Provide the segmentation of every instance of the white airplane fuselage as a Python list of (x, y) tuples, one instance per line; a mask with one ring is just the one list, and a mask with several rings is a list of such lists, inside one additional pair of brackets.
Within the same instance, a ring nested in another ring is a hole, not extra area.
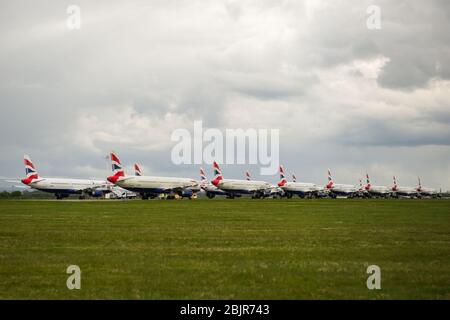
[(187, 178), (165, 177), (139, 176), (124, 176), (126, 177), (121, 177), (115, 181), (113, 183), (127, 190), (143, 194), (157, 194), (173, 192), (177, 192), (181, 193), (184, 189), (189, 188), (198, 188), (198, 184), (195, 180)]
[(418, 190), (412, 187), (406, 187), (394, 186), (392, 189), (395, 195), (399, 196), (412, 197), (419, 195)]
[(385, 196), (390, 194), (391, 193), (391, 189), (389, 187), (385, 186), (381, 186), (369, 185), (371, 186), (366, 186), (365, 190), (371, 195), (378, 196)]
[(286, 193), (291, 194), (295, 194), (300, 196), (304, 196), (314, 194), (324, 189), (322, 187), (322, 189), (315, 184), (311, 183), (290, 182), (286, 182), (285, 184), (281, 186), (282, 190)]
[(418, 188), (417, 190), (420, 195), (423, 196), (429, 196), (433, 197), (434, 196), (438, 196), (439, 194), (439, 193), (436, 189), (428, 188)]
[(224, 194), (224, 191), (218, 188), (212, 184), (210, 183), (203, 185), (202, 188), (205, 192), (216, 192)]
[(108, 185), (108, 181), (97, 180), (77, 179), (55, 178), (39, 178), (33, 181), (28, 184), (29, 187), (42, 191), (51, 193), (68, 195), (73, 194), (81, 194), (85, 191), (93, 190), (97, 188), (104, 187)]
[(224, 179), (219, 181), (216, 185), (217, 188), (223, 191), (228, 194), (253, 194), (259, 192), (263, 192), (271, 187), (269, 183), (262, 181), (246, 180), (242, 180)]
[(359, 191), (358, 190), (354, 185), (346, 184), (334, 184), (330, 187), (327, 187), (327, 188), (333, 195), (340, 196), (351, 196), (357, 193)]

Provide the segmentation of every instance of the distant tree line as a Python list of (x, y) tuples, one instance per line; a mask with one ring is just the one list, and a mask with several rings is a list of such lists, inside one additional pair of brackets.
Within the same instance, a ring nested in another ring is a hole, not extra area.
[(27, 190), (23, 191), (10, 191), (12, 192), (4, 191), (0, 192), (0, 200), (7, 199), (53, 199), (54, 195), (53, 194), (39, 191), (30, 191)]
[(446, 191), (448, 192), (443, 192), (441, 195), (443, 196), (441, 197), (450, 198), (450, 191)]
[(22, 197), (22, 192), (18, 191), (9, 192), (7, 191), (2, 191), (4, 192), (0, 192), (0, 199), (13, 199)]

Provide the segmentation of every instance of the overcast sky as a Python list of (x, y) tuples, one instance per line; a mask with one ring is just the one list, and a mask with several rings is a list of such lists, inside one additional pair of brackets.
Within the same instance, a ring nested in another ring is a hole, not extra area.
[[(427, 186), (450, 190), (450, 2), (446, 0), (342, 0), (318, 1), (246, 0), (76, 1), (1, 1), (0, 6), (0, 177), (23, 177), (22, 155), (29, 153), (42, 176), (103, 177), (107, 175), (105, 156), (113, 148), (129, 168), (135, 160), (141, 162), (146, 174), (176, 175), (198, 178), (198, 165), (175, 166), (170, 160), (172, 131), (178, 128), (192, 129), (194, 120), (203, 120), (205, 128), (280, 128), (280, 157), (288, 173), (295, 172), (300, 181), (326, 184), (326, 169), (331, 167), (336, 182), (355, 183), (368, 171), (374, 184), (391, 186), (394, 173), (401, 185), (416, 185), (418, 175)], [(222, 168), (226, 177), (240, 178), (248, 167), (256, 177), (275, 182), (279, 177), (258, 177), (258, 166), (228, 165)], [(67, 6), (76, 3), (81, 9), (81, 30), (70, 30), (67, 26)], [(369, 30), (366, 25), (369, 5), (378, 5), (381, 9), (381, 30)]]

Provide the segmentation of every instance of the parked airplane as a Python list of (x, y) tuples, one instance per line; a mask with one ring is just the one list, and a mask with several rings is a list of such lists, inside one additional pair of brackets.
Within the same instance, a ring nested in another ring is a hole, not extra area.
[[(183, 190), (181, 196), (182, 197), (191, 198), (195, 198), (197, 193), (202, 190), (201, 189), (200, 186), (196, 186), (198, 187), (191, 187), (184, 189)], [(142, 176), (143, 174), (143, 172), (141, 166), (137, 163), (134, 164), (135, 176)]]
[(371, 185), (369, 176), (366, 172), (366, 183), (365, 190), (368, 192), (369, 196), (383, 197), (387, 197), (391, 194), (391, 190), (389, 187), (385, 186), (377, 186)]
[(296, 182), (296, 178), (294, 174), (293, 176), (294, 182), (288, 182), (286, 178), (283, 166), (280, 166), (279, 169), (280, 177), (280, 181), (278, 185), (284, 192), (285, 196), (288, 198), (292, 198), (293, 195), (297, 195), (302, 198), (307, 196), (309, 197), (316, 196), (320, 189), (322, 189), (313, 183), (302, 183)]
[[(264, 195), (262, 196), (269, 198), (282, 198), (285, 194), (283, 190), (279, 186), (271, 184), (269, 188), (265, 190), (264, 191)], [(246, 171), (246, 179), (247, 181), (251, 181), (251, 175), (249, 171)]]
[(419, 196), (431, 197), (436, 198), (440, 196), (438, 191), (435, 189), (423, 187), (422, 186), (420, 176), (418, 179), (418, 183), (417, 192), (421, 195)]
[(204, 168), (200, 168), (200, 173), (201, 181), (200, 186), (205, 192), (207, 197), (211, 199), (215, 197), (216, 196), (223, 196), (227, 194), (222, 190), (218, 188), (210, 182), (209, 182), (203, 169)]
[(195, 180), (187, 178), (166, 177), (144, 176), (126, 176), (123, 168), (117, 155), (113, 151), (110, 155), (112, 165), (113, 175), (108, 177), (108, 181), (123, 188), (140, 194), (143, 199), (154, 198), (161, 194), (176, 194), (183, 197), (183, 193), (186, 188), (198, 188), (198, 184)]
[(20, 181), (25, 185), (34, 189), (54, 194), (57, 199), (62, 199), (67, 197), (72, 194), (78, 194), (80, 199), (82, 199), (87, 196), (99, 196), (104, 194), (110, 192), (108, 181), (100, 180), (77, 179), (57, 178), (45, 178), (38, 175), (36, 168), (28, 155), (24, 155), (24, 161), (26, 177)]
[(235, 180), (229, 179), (224, 179), (218, 164), (214, 161), (213, 165), (214, 169), (215, 177), (212, 183), (214, 185), (225, 192), (229, 198), (232, 198), (241, 196), (244, 194), (249, 194), (256, 198), (260, 198), (264, 197), (265, 191), (272, 187), (269, 183), (262, 181)]
[(351, 198), (353, 198), (356, 194), (357, 196), (357, 189), (354, 185), (346, 184), (335, 184), (332, 178), (331, 171), (329, 168), (328, 173), (328, 184), (326, 185), (326, 189), (329, 190), (331, 198), (335, 198), (338, 196), (345, 196)]
[(410, 187), (404, 187), (398, 186), (395, 175), (394, 177), (393, 175), (393, 182), (394, 184), (392, 188), (393, 194), (393, 196), (397, 197), (401, 196), (413, 198), (414, 197), (420, 196), (416, 188)]

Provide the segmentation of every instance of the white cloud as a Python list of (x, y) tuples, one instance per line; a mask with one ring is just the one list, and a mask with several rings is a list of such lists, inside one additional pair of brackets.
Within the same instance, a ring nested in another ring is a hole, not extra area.
[(157, 152), (168, 148), (172, 145), (169, 138), (172, 131), (186, 125), (186, 119), (185, 115), (168, 112), (159, 117), (137, 112), (133, 107), (118, 107), (107, 109), (98, 109), (80, 114), (74, 127), (74, 143), (81, 147), (87, 148), (93, 151), (101, 152), (101, 145), (114, 145), (118, 147), (125, 145), (130, 146), (136, 149)]

